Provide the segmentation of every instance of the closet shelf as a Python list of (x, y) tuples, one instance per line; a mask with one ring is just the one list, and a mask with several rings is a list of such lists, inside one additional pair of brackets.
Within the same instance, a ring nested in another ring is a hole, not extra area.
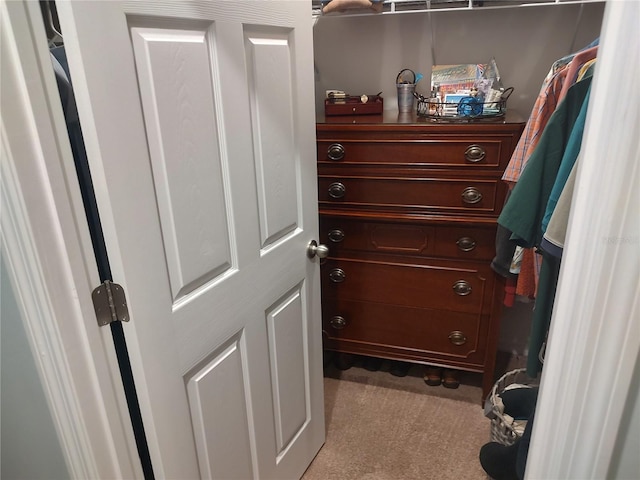
[(329, 2), (325, 0), (312, 0), (312, 17), (334, 18), (345, 16), (370, 16), (390, 14), (422, 13), (426, 12), (445, 11), (480, 10), (513, 8), (555, 5), (585, 4), (592, 3), (604, 3), (605, 0), (424, 0), (420, 1), (414, 0), (382, 0), (382, 11), (376, 12), (368, 8), (357, 8), (349, 9), (339, 12), (332, 12), (325, 15), (322, 11), (322, 7)]

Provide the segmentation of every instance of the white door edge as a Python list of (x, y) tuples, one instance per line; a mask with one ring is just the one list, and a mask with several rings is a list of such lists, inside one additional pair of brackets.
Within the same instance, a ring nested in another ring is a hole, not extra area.
[(2, 197), (1, 233), (2, 251), (24, 321), (27, 335), (70, 474), (72, 478), (138, 478), (142, 476), (110, 331), (98, 328), (91, 300), (91, 291), (99, 280), (81, 200), (61, 106), (47, 46), (39, 5), (35, 2), (1, 2), (2, 58), (2, 159), (0, 177)]

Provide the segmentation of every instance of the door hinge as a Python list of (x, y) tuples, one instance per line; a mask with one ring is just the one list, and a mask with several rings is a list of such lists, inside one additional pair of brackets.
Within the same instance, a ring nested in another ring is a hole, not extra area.
[(92, 293), (92, 298), (97, 319), (99, 326), (104, 326), (116, 321), (126, 322), (129, 321), (129, 314), (124, 289), (119, 285), (107, 280), (94, 289)]

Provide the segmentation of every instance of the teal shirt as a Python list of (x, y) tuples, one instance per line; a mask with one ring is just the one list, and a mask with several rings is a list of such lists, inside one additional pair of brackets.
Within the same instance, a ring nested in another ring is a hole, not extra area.
[(585, 123), (590, 90), (589, 88), (585, 97), (581, 110), (575, 123), (562, 159), (557, 176), (550, 194), (542, 224), (542, 233), (546, 232), (547, 226), (555, 209), (555, 207), (562, 192), (580, 151)]

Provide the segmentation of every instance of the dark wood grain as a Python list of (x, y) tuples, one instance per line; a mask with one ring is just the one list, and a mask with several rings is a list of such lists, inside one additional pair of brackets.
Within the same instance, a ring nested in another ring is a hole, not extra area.
[[(329, 247), (330, 254), (321, 267), (324, 345), (326, 349), (483, 373), (483, 397), (489, 392), (493, 382), (504, 282), (489, 266), (495, 252), (496, 220), (504, 204), (507, 188), (501, 177), (524, 126), (519, 119), (505, 119), (493, 122), (441, 124), (412, 116), (401, 121), (386, 112), (378, 118), (320, 118), (317, 127), (318, 185), (320, 216), (320, 241)], [(477, 203), (467, 203), (461, 193), (470, 186), (483, 196)], [(340, 199), (328, 194), (332, 183), (341, 183), (346, 191)], [(453, 288), (456, 282), (464, 282), (462, 295)], [(330, 278), (335, 269), (340, 269), (339, 283)]]

